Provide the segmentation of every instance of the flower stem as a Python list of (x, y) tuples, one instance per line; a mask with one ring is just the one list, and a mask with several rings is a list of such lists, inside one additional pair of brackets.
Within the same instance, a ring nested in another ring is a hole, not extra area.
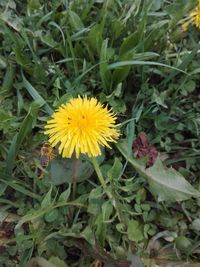
[(92, 157), (91, 160), (97, 175), (102, 186), (104, 188), (102, 189), (106, 189), (106, 183), (104, 179), (98, 163), (95, 157)]
[(115, 209), (120, 222), (124, 224), (125, 226), (125, 223), (122, 215), (120, 210), (118, 206), (118, 202), (113, 193), (114, 192), (109, 192), (107, 189), (106, 183), (104, 179), (98, 163), (96, 159), (96, 158), (93, 157), (91, 160), (97, 175), (102, 186)]
[[(72, 200), (73, 202), (76, 198), (77, 186), (77, 174), (80, 163), (80, 160), (76, 159), (75, 159), (72, 170)], [(74, 208), (72, 205), (69, 209), (69, 214), (71, 223), (73, 223), (74, 212)]]

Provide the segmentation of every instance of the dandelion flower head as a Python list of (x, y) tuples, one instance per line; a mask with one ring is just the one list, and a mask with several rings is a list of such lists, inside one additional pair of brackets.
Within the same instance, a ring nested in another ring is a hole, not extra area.
[(194, 25), (198, 28), (200, 29), (200, 0), (198, 0), (198, 2), (196, 8), (190, 12), (189, 17), (185, 23), (183, 23), (182, 27), (183, 31), (186, 31), (190, 23)]
[(94, 157), (101, 155), (101, 151), (100, 147), (103, 146), (110, 148), (109, 142), (116, 142), (120, 134), (118, 129), (117, 131), (116, 119), (117, 119), (114, 113), (106, 107), (99, 103), (96, 98), (87, 98), (86, 96), (82, 98), (80, 96), (77, 98), (73, 98), (66, 104), (61, 105), (53, 114), (51, 119), (47, 123), (45, 127), (45, 134), (49, 136), (49, 140), (50, 144), (54, 147), (58, 144), (58, 152), (64, 157), (70, 158), (75, 151), (76, 158), (79, 158), (80, 154), (86, 154), (90, 157)]

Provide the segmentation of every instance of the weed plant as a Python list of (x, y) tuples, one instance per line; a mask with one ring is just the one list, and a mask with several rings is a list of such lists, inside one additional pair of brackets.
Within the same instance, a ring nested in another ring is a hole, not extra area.
[[(41, 266), (58, 267), (77, 266), (81, 267), (98, 266), (110, 267), (119, 266), (154, 266), (160, 262), (189, 260), (196, 262), (200, 261), (199, 253), (200, 209), (199, 193), (200, 157), (200, 105), (199, 84), (200, 80), (199, 53), (200, 49), (199, 38), (200, 30), (191, 24), (185, 32), (182, 26), (189, 13), (196, 6), (196, 0), (133, 0), (51, 0), (47, 1), (37, 0), (0, 0), (0, 77), (1, 81), (0, 100), (0, 160), (0, 266), (11, 267)], [(54, 151), (56, 155), (46, 168), (40, 164), (40, 150), (47, 138), (44, 134), (44, 126), (55, 108), (79, 96), (97, 97), (102, 104), (110, 106), (117, 115), (120, 126), (121, 140), (118, 144), (112, 146), (112, 150), (105, 149), (97, 160), (106, 183), (106, 188), (102, 188), (88, 158), (82, 155), (78, 163), (75, 158), (63, 159)], [(146, 165), (147, 158), (137, 160), (136, 155), (132, 149), (132, 143), (142, 131), (147, 135), (151, 144), (159, 151), (159, 158), (150, 169)], [(114, 200), (107, 197), (112, 192)]]

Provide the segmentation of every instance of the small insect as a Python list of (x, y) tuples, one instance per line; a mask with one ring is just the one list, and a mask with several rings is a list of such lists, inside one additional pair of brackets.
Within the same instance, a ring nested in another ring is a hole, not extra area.
[[(51, 161), (55, 156), (52, 146), (47, 142), (45, 142), (41, 148), (40, 153), (40, 161), (41, 165), (45, 170), (48, 166), (50, 160)], [(42, 172), (39, 177), (42, 179), (44, 175), (44, 172)]]

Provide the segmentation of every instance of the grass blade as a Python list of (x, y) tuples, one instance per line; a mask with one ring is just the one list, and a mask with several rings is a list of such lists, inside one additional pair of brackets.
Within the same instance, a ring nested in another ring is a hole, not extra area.
[(25, 77), (23, 73), (23, 72), (21, 73), (24, 85), (28, 92), (34, 100), (39, 101), (41, 105), (45, 105), (44, 106), (45, 111), (49, 114), (47, 115), (51, 115), (53, 112), (52, 108), (48, 105), (44, 99), (30, 83)]
[(166, 64), (165, 64), (152, 61), (145, 61), (136, 60), (132, 60), (128, 61), (122, 61), (113, 63), (109, 65), (108, 64), (108, 69), (112, 70), (113, 69), (120, 68), (125, 66), (136, 65), (152, 65), (157, 66), (164, 67), (178, 71), (178, 72), (182, 72), (182, 73), (186, 74), (188, 73), (183, 70)]
[(6, 166), (5, 173), (11, 176), (12, 170), (14, 168), (15, 160), (17, 154), (25, 138), (32, 129), (33, 121), (34, 121), (40, 106), (38, 103), (34, 102), (31, 106), (28, 113), (22, 123), (18, 133), (15, 135), (12, 141), (9, 149), (7, 158), (6, 162)]
[(1, 182), (14, 189), (14, 190), (19, 192), (25, 195), (35, 199), (40, 200), (41, 198), (40, 196), (32, 192), (27, 189), (24, 188), (24, 187), (17, 183), (16, 182), (15, 180), (11, 181), (3, 180), (5, 179), (0, 179)]
[(177, 70), (176, 71), (171, 73), (162, 83), (163, 84), (167, 83), (175, 77), (175, 76), (181, 71), (179, 70), (184, 71), (186, 68), (196, 55), (198, 50), (199, 50), (200, 46), (200, 44), (197, 44), (189, 54), (185, 56), (183, 60), (181, 61), (183, 62), (179, 65)]

